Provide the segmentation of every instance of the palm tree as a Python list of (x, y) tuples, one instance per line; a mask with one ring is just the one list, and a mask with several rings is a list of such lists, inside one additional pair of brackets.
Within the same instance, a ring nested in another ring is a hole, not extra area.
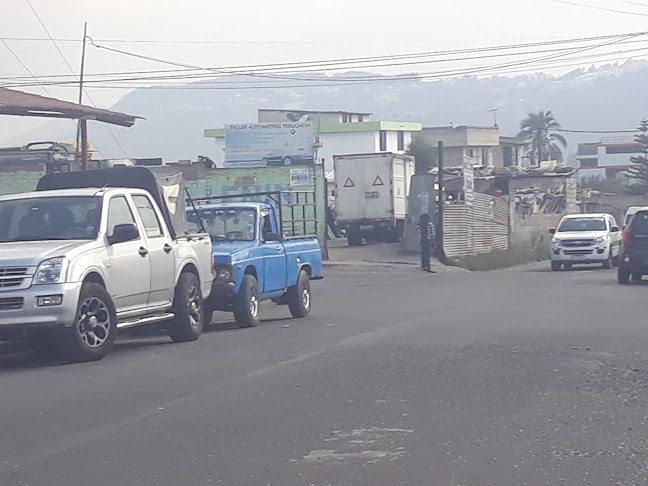
[(567, 142), (564, 136), (557, 132), (561, 127), (551, 111), (540, 111), (537, 113), (529, 113), (525, 119), (521, 122), (518, 137), (527, 140), (531, 140), (532, 146), (530, 152), (533, 161), (539, 163), (543, 160), (557, 160), (562, 163), (563, 157), (563, 149), (567, 147)]
[(421, 134), (415, 134), (408, 145), (406, 153), (414, 157), (415, 158), (416, 174), (424, 174), (432, 167), (437, 166), (437, 147)]

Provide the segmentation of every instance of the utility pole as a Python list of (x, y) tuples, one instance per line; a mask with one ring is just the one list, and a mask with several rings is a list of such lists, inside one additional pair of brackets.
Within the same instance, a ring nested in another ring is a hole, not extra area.
[(497, 108), (489, 110), (493, 113), (494, 121), (494, 127), (497, 128), (498, 128), (497, 117), (497, 113), (498, 109)]
[[(86, 146), (82, 150), (82, 170), (87, 170), (87, 161), (88, 157), (87, 148), (87, 129), (85, 120), (80, 120), (77, 129), (76, 157), (78, 160), (80, 144)], [(84, 22), (84, 27), (82, 47), (81, 63), (79, 81), (79, 89), (78, 104), (82, 104), (83, 100), (83, 88), (84, 74), (87, 33), (87, 22)], [(85, 142), (83, 140), (84, 133), (86, 137)]]
[(437, 228), (436, 234), (437, 240), (437, 257), (441, 263), (445, 264), (447, 260), (444, 250), (443, 243), (444, 245), (444, 234), (443, 230), (444, 220), (444, 202), (445, 198), (444, 193), (444, 163), (443, 142), (438, 140), (438, 177), (437, 181), (438, 189), (437, 194), (438, 198), (437, 209), (438, 207)]

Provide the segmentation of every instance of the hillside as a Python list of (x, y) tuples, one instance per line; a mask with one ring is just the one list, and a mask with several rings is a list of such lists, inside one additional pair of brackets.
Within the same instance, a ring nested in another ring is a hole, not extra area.
[[(418, 121), (428, 125), (466, 124), (475, 125), (491, 125), (493, 121), (491, 109), (496, 108), (502, 135), (515, 135), (520, 120), (531, 110), (551, 109), (566, 129), (608, 130), (634, 128), (640, 119), (648, 116), (648, 105), (640, 95), (648, 79), (648, 62), (629, 61), (622, 65), (609, 65), (594, 69), (573, 71), (560, 77), (538, 74), (509, 77), (476, 78), (472, 77), (441, 81), (406, 81), (378, 83), (358, 83), (332, 87), (253, 89), (205, 89), (175, 90), (142, 88), (129, 93), (116, 104), (113, 109), (146, 117), (132, 129), (114, 129), (129, 156), (162, 156), (169, 160), (194, 157), (198, 154), (209, 155), (212, 145), (202, 137), (203, 128), (222, 127), (225, 123), (255, 121), (257, 108), (276, 108), (366, 111), (375, 113), (376, 119)], [(109, 132), (97, 128), (92, 134), (93, 140), (106, 156), (122, 156)], [(571, 152), (578, 141), (598, 139), (597, 135), (569, 136)], [(32, 139), (55, 138), (46, 127), (34, 131)], [(250, 78), (240, 79), (230, 78), (227, 87), (235, 87), (239, 81), (250, 84)], [(348, 73), (337, 77), (366, 75), (368, 73)], [(203, 81), (191, 87), (202, 88), (209, 84)]]

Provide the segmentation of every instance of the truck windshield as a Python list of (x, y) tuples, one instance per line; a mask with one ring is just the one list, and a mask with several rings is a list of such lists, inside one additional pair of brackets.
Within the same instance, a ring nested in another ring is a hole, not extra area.
[(594, 231), (606, 231), (606, 224), (604, 218), (568, 218), (561, 223), (558, 232)]
[(61, 240), (96, 239), (98, 234), (101, 206), (101, 198), (93, 196), (83, 197), (72, 197), (40, 197), (0, 201), (0, 242)]
[(191, 230), (198, 232), (201, 231), (200, 220), (202, 220), (206, 230), (210, 234), (212, 241), (222, 241), (227, 240), (234, 241), (238, 240), (245, 241), (253, 241), (256, 237), (256, 210), (245, 208), (201, 208), (197, 208), (198, 216), (193, 209), (187, 210), (187, 219)]

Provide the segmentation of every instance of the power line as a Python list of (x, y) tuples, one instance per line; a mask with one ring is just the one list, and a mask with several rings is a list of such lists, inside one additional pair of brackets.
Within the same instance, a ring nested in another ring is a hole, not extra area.
[(648, 4), (642, 3), (637, 1), (627, 0), (615, 0), (617, 1), (628, 4), (633, 5), (642, 6), (640, 7), (648, 8)]
[[(308, 61), (298, 61), (283, 63), (255, 64), (228, 66), (208, 69), (235, 70), (253, 70), (258, 71), (260, 67), (262, 71), (291, 70), (298, 68), (303, 72), (305, 67), (316, 67), (319, 71), (324, 66), (340, 66), (335, 69), (342, 69), (342, 65), (353, 65), (364, 64), (364, 61), (371, 62), (377, 62), (390, 60), (415, 59), (429, 57), (438, 57), (447, 55), (471, 53), (521, 49), (531, 47), (537, 47), (599, 40), (616, 39), (630, 34), (611, 35), (564, 39), (531, 43), (500, 45), (484, 47), (453, 50), (447, 50), (380, 56), (359, 57), (336, 59), (328, 59)], [(187, 73), (206, 70), (201, 68), (184, 69), (154, 70), (99, 73), (86, 76), (109, 76), (165, 73)], [(645, 42), (640, 40), (622, 41), (618, 44)], [(67, 75), (50, 75), (49, 78), (70, 77)], [(21, 79), (21, 75), (14, 77), (5, 77), (5, 79)], [(458, 59), (442, 59), (441, 61), (452, 61)], [(525, 53), (512, 53), (521, 55)]]
[(637, 130), (580, 130), (558, 129), (554, 129), (554, 131), (562, 132), (567, 133), (574, 133), (595, 134), (599, 134), (620, 133), (636, 133), (639, 131)]
[[(216, 82), (200, 85), (174, 85), (170, 84), (149, 86), (141, 85), (96, 85), (92, 88), (105, 89), (128, 89), (183, 90), (226, 90), (267, 89), (308, 88), (335, 87), (354, 85), (401, 82), (406, 81), (423, 81), (427, 79), (439, 80), (460, 78), (470, 74), (467, 70), (450, 72), (446, 71), (426, 74), (406, 75), (391, 77), (386, 76), (357, 78), (353, 81), (335, 80), (324, 84), (315, 79), (310, 84), (280, 84), (248, 85), (242, 86), (242, 83), (224, 82)], [(533, 65), (535, 69), (561, 67), (582, 66), (582, 60), (595, 58), (602, 56), (609, 57), (610, 53), (584, 56), (578, 58), (547, 61)], [(515, 68), (499, 69), (484, 65), (481, 69), (490, 69), (490, 71), (483, 71), (479, 74), (487, 76), (518, 73), (529, 71), (524, 68)], [(572, 62), (580, 58), (581, 62)], [(619, 60), (617, 57), (608, 60)], [(223, 86), (229, 84), (231, 86)]]
[(635, 12), (619, 10), (596, 6), (577, 3), (571, 1), (565, 0), (552, 0), (555, 2), (573, 6), (575, 6), (597, 10), (610, 12), (629, 15), (648, 17), (648, 14), (644, 13)]
[[(22, 60), (17, 54), (8, 44), (5, 40), (0, 39), (0, 41), (9, 51), (19, 63), (29, 74), (35, 81), (41, 83), (38, 79), (25, 63)], [(52, 97), (51, 93), (47, 89), (44, 85), (41, 84), (40, 87), (48, 96)]]

